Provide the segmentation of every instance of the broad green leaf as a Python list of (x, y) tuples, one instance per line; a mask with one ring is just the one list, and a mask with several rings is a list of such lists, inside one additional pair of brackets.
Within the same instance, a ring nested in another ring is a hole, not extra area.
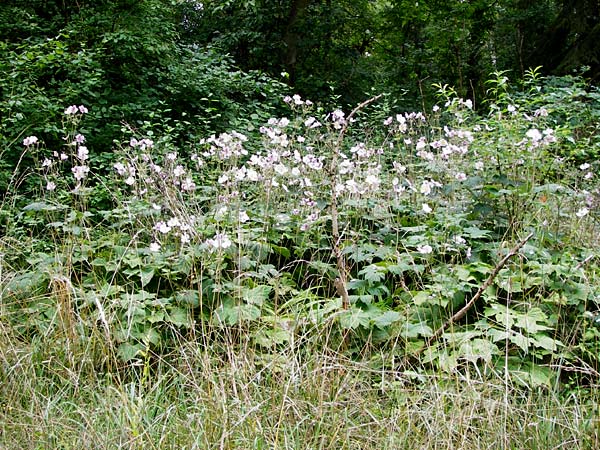
[(145, 267), (141, 268), (139, 273), (141, 285), (143, 287), (145, 287), (152, 279), (154, 277), (155, 271), (153, 267)]
[(176, 302), (196, 307), (199, 306), (200, 298), (198, 291), (194, 290), (184, 290), (176, 293), (175, 298)]
[(262, 305), (268, 298), (272, 290), (272, 287), (267, 285), (261, 285), (250, 289), (246, 288), (242, 288), (242, 294), (243, 300), (247, 303), (258, 305)]
[(379, 328), (384, 328), (398, 321), (402, 318), (401, 314), (395, 311), (386, 311), (373, 319), (374, 325)]
[(365, 328), (369, 328), (371, 318), (370, 314), (362, 310), (357, 308), (352, 309), (348, 310), (339, 315), (338, 319), (341, 327), (345, 329), (354, 329), (360, 326)]
[(385, 268), (378, 267), (378, 266), (373, 264), (366, 267), (359, 271), (359, 275), (363, 275), (364, 279), (373, 283), (378, 283), (385, 279)]
[(188, 313), (185, 309), (176, 307), (172, 307), (169, 311), (167, 321), (172, 324), (178, 327), (190, 327), (191, 323), (190, 318)]
[(117, 350), (117, 354), (123, 362), (128, 362), (138, 357), (139, 353), (145, 351), (145, 346), (141, 344), (132, 344), (128, 342), (125, 342), (120, 344)]
[(471, 341), (464, 342), (459, 349), (459, 356), (474, 363), (481, 359), (487, 363), (491, 362), (493, 355), (498, 354), (498, 349), (496, 345), (485, 339), (474, 339)]
[(520, 328), (525, 332), (532, 334), (534, 334), (540, 331), (549, 330), (550, 327), (537, 323), (542, 322), (549, 320), (546, 315), (539, 307), (532, 308), (524, 314), (517, 314), (516, 316), (515, 325)]
[(406, 339), (415, 338), (420, 336), (425, 337), (429, 337), (433, 335), (433, 331), (429, 325), (424, 322), (418, 323), (407, 323), (403, 325), (400, 332), (400, 336)]

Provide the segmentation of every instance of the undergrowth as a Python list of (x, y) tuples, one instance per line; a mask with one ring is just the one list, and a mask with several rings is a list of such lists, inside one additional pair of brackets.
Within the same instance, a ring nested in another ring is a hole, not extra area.
[(249, 136), (234, 130), (177, 148), (170, 138), (124, 125), (129, 141), (116, 143), (113, 158), (97, 157), (86, 146), (84, 105), (67, 107), (64, 117), (65, 148), (49, 149), (38, 136), (25, 137), (21, 151), (38, 166), (16, 169), (2, 204), (3, 236), (0, 241), (0, 401), (0, 443), (3, 448), (300, 448), (591, 448), (598, 447), (598, 392), (600, 324), (597, 259), (598, 206), (597, 164), (597, 92), (577, 79), (541, 79), (533, 69), (521, 87), (513, 88), (501, 72), (491, 78), (484, 113), (475, 112), (471, 101), (458, 98), (450, 87), (439, 86), (439, 105), (422, 112), (390, 112), (381, 124), (368, 119), (383, 116), (375, 97), (350, 112), (325, 112), (298, 96), (285, 98), (291, 117), (273, 118)]

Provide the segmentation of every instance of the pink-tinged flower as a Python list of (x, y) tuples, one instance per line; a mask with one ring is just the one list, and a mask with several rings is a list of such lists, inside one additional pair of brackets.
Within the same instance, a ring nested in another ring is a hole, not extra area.
[(422, 206), (422, 211), (427, 214), (431, 213), (432, 212), (432, 208), (426, 203), (423, 203)]
[(224, 233), (218, 233), (211, 239), (207, 239), (206, 244), (213, 249), (226, 249), (232, 246), (232, 242), (229, 237)]
[(46, 190), (49, 191), (54, 191), (56, 188), (56, 184), (54, 182), (50, 181), (48, 181), (46, 186)]
[(160, 251), (161, 247), (160, 243), (156, 242), (152, 242), (149, 247), (150, 251), (152, 252), (156, 252)]
[(130, 186), (134, 185), (135, 183), (135, 178), (132, 176), (130, 176), (125, 179), (125, 183)]
[(117, 172), (120, 176), (124, 176), (127, 172), (125, 165), (120, 162), (118, 162), (114, 164), (113, 167)]
[(180, 177), (185, 174), (185, 170), (182, 165), (178, 165), (174, 168), (173, 173), (175, 177)]
[(166, 154), (166, 159), (170, 161), (173, 161), (177, 159), (177, 153), (173, 152)]
[(440, 109), (441, 108), (437, 105), (434, 105), (432, 109), (432, 110), (434, 113), (439, 111)]
[(38, 138), (35, 136), (27, 136), (23, 141), (23, 145), (28, 147), (37, 143), (38, 143)]
[(52, 161), (50, 159), (46, 158), (45, 157), (42, 163), (42, 167), (45, 168), (49, 167), (48, 168), (52, 166)]
[(460, 172), (455, 174), (455, 179), (459, 181), (465, 181), (467, 178), (466, 174), (462, 172)]
[(541, 132), (537, 129), (533, 128), (526, 132), (526, 136), (531, 139), (532, 142), (535, 143), (539, 142), (543, 137)]
[(71, 105), (65, 109), (64, 114), (68, 115), (72, 115), (77, 114), (79, 110), (78, 109), (76, 105)]
[(79, 104), (78, 109), (81, 114), (87, 114), (89, 112), (87, 108), (85, 106), (81, 105), (80, 106)]
[(89, 167), (84, 165), (79, 165), (81, 166), (75, 166), (71, 169), (73, 173), (76, 180), (79, 181), (83, 180), (89, 171)]
[(484, 168), (484, 163), (481, 161), (477, 161), (476, 163), (475, 161), (474, 168), (477, 170), (483, 170)]
[(158, 231), (163, 234), (166, 234), (170, 232), (171, 231), (171, 227), (166, 223), (164, 221), (160, 221), (155, 224), (154, 229)]
[(183, 181), (182, 180), (181, 187), (183, 191), (192, 191), (196, 189), (196, 185), (194, 181), (193, 181), (191, 177), (186, 177)]
[(426, 244), (417, 247), (417, 251), (422, 254), (429, 254), (433, 252), (433, 248), (430, 245)]
[(172, 228), (177, 227), (179, 227), (181, 224), (180, 220), (176, 217), (171, 217), (167, 222), (167, 226)]
[(68, 155), (63, 152), (61, 152), (60, 156), (60, 160), (63, 161), (67, 160), (68, 159)]
[(292, 96), (292, 99), (295, 105), (303, 105), (304, 103), (301, 99), (300, 95), (296, 94)]
[(589, 209), (585, 207), (582, 208), (576, 212), (576, 216), (580, 218), (584, 217), (585, 216), (589, 213)]
[(77, 134), (74, 139), (74, 143), (78, 144), (82, 144), (84, 143), (86, 139), (84, 135), (81, 134)]
[(182, 233), (181, 232), (180, 239), (181, 244), (185, 244), (184, 245), (190, 242), (190, 237), (189, 233), (184, 233), (186, 232)]
[(154, 142), (150, 139), (143, 139), (138, 142), (141, 150), (144, 150), (149, 149), (154, 147)]
[(283, 101), (286, 103), (291, 103), (293, 99), (292, 98), (292, 97), (288, 95), (283, 98)]
[(84, 161), (88, 159), (89, 157), (89, 151), (86, 146), (82, 146), (78, 147), (78, 152), (77, 157), (80, 161)]

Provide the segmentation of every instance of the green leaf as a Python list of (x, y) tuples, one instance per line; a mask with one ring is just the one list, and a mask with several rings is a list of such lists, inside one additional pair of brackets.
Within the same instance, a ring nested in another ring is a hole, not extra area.
[(141, 269), (140, 268), (139, 277), (140, 275), (141, 286), (144, 287), (151, 281), (154, 276), (155, 272), (154, 268), (152, 267), (146, 267)]
[(167, 321), (172, 324), (178, 327), (185, 327), (189, 328), (192, 324), (188, 313), (185, 309), (176, 307), (172, 307), (169, 312)]
[(485, 339), (474, 339), (471, 341), (467, 341), (460, 345), (459, 352), (460, 356), (468, 361), (475, 363), (480, 359), (488, 363), (491, 362), (493, 355), (499, 353), (497, 346), (491, 342)]
[(375, 283), (381, 282), (385, 277), (386, 269), (373, 264), (366, 267), (359, 271), (359, 275), (363, 276), (365, 280)]
[(251, 289), (243, 288), (242, 293), (243, 300), (247, 303), (258, 305), (262, 305), (268, 298), (272, 290), (272, 287), (267, 285), (261, 285)]
[(125, 343), (120, 344), (117, 350), (117, 354), (120, 359), (124, 362), (128, 362), (138, 357), (139, 354), (145, 350), (145, 346), (139, 343), (137, 344), (132, 344), (128, 342), (123, 342)]
[(200, 301), (200, 297), (198, 291), (194, 290), (184, 290), (176, 293), (175, 298), (176, 302), (195, 307), (199, 305)]
[(382, 329), (389, 326), (394, 323), (399, 321), (402, 317), (402, 315), (395, 311), (386, 311), (380, 315), (376, 316), (373, 320), (374, 325), (379, 328)]
[(64, 209), (68, 208), (64, 205), (54, 205), (43, 202), (33, 202), (22, 208), (25, 211), (32, 211), (36, 212), (43, 211), (55, 211)]
[(402, 328), (400, 334), (404, 339), (416, 338), (420, 336), (425, 337), (429, 337), (433, 335), (433, 331), (429, 325), (424, 322), (418, 323), (406, 323)]
[(360, 326), (365, 328), (369, 328), (371, 317), (371, 315), (365, 311), (357, 308), (352, 308), (352, 309), (345, 311), (339, 315), (338, 319), (341, 327), (345, 329), (355, 329)]

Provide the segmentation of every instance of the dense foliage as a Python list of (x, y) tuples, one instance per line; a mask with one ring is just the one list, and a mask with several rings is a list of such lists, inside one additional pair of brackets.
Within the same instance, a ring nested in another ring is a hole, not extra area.
[[(435, 390), (468, 401), (463, 392), (496, 405), (470, 404), (478, 420), (490, 425), (500, 397), (506, 435), (511, 428), (509, 406), (528, 420), (543, 420), (551, 429), (532, 438), (539, 446), (569, 438), (590, 449), (599, 443), (596, 404), (600, 365), (600, 286), (597, 260), (600, 94), (592, 81), (598, 72), (592, 40), (599, 22), (596, 2), (454, 1), (165, 1), (161, 0), (37, 1), (9, 0), (0, 5), (0, 403), (12, 406), (0, 418), (21, 433), (19, 414), (44, 415), (35, 405), (61, 392), (65, 405), (88, 404), (79, 398), (80, 388), (90, 380), (128, 406), (126, 424), (113, 440), (134, 449), (168, 437), (147, 435), (157, 416), (169, 417), (172, 401), (182, 405), (183, 422), (200, 415), (183, 391), (193, 389), (203, 408), (213, 402), (220, 418), (231, 408), (241, 419), (203, 427), (205, 445), (217, 434), (220, 448), (291, 447), (314, 437), (315, 448), (335, 445), (339, 429), (345, 430), (347, 447), (356, 429), (378, 424), (371, 448), (401, 448), (402, 433), (415, 438), (406, 448), (427, 446), (427, 433), (416, 432), (407, 405), (436, 404)], [(319, 425), (333, 434), (306, 436), (293, 417), (316, 404), (319, 412), (305, 414), (299, 424), (342, 411), (354, 416)], [(236, 428), (269, 402), (270, 391), (278, 401), (263, 421), (251, 423), (235, 442)], [(575, 423), (555, 420), (551, 412), (566, 400), (581, 410)], [(526, 404), (531, 393), (559, 399), (550, 407)], [(388, 434), (387, 415), (410, 424)], [(468, 426), (463, 438), (491, 444)], [(61, 433), (47, 437), (43, 445), (61, 448)], [(543, 41), (564, 48), (549, 59)], [(582, 6), (593, 12), (585, 21), (575, 14)], [(150, 397), (165, 410), (145, 410)], [(13, 433), (0, 428), (0, 447)], [(448, 447), (468, 445), (451, 435)], [(284, 413), (292, 392), (297, 403)], [(20, 404), (34, 394), (31, 409)], [(528, 68), (543, 59), (547, 67)]]

